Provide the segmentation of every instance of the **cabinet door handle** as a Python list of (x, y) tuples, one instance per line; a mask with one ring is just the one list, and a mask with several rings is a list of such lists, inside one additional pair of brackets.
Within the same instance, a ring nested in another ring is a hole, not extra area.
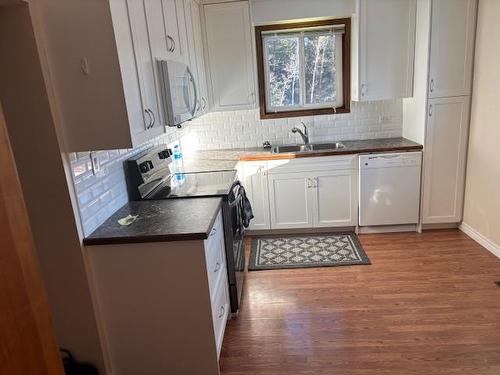
[(210, 234), (210, 238), (211, 237), (215, 235), (217, 231), (216, 228), (213, 228)]
[(363, 84), (361, 84), (361, 96), (363, 96), (364, 97), (366, 93), (366, 86), (363, 82)]
[(147, 125), (146, 124), (146, 129), (150, 129), (153, 123), (153, 119), (151, 110), (150, 109), (146, 109), (144, 110), (147, 115), (148, 115), (149, 119), (149, 121)]
[(432, 117), (433, 113), (433, 106), (431, 103), (429, 106), (429, 117)]
[(223, 317), (225, 313), (225, 306), (221, 306), (220, 311), (221, 312), (218, 317), (219, 318)]
[(167, 41), (168, 49), (167, 47), (168, 52), (174, 52), (176, 48), (176, 43), (174, 39), (169, 35), (167, 35)]
[(312, 180), (309, 178), (307, 178), (307, 186), (308, 188), (312, 188)]
[(203, 102), (202, 107), (202, 109), (205, 109), (207, 104), (207, 99), (206, 101), (205, 97), (202, 97), (202, 104)]
[(152, 123), (150, 128), (153, 128), (155, 124), (156, 120), (156, 118), (154, 113), (151, 109), (149, 110), (152, 116)]
[(315, 177), (313, 179), (314, 184), (313, 185), (314, 188), (317, 188), (318, 186), (318, 179), (319, 178)]
[(213, 272), (216, 273), (220, 270), (221, 266), (221, 265), (218, 261), (216, 264)]
[(429, 88), (431, 93), (435, 92), (434, 91), (434, 81), (433, 77), (430, 81), (430, 83)]

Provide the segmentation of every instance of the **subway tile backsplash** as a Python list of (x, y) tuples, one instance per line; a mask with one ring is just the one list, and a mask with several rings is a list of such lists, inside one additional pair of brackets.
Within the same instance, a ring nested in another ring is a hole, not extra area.
[(189, 123), (181, 130), (174, 128), (168, 128), (165, 134), (135, 149), (99, 151), (97, 153), (101, 166), (100, 171), (94, 175), (89, 152), (69, 153), (73, 178), (84, 235), (88, 236), (110, 216), (126, 203), (128, 199), (123, 167), (123, 162), (127, 159), (151, 146), (180, 142), (185, 154), (198, 149), (223, 149), (261, 146), (264, 141), (268, 140), (273, 144), (286, 144), (300, 142), (300, 137), (289, 130), (302, 121), (308, 125), (311, 142), (323, 142), (345, 140), (396, 137), (402, 136), (402, 100), (360, 103), (352, 103), (351, 113), (345, 114), (271, 120), (260, 120), (258, 109), (237, 111), (210, 113)]

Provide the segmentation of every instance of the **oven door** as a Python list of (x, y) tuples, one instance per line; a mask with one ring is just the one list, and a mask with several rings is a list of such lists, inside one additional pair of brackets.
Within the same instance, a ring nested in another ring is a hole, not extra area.
[(242, 219), (241, 204), (242, 197), (238, 192), (238, 185), (233, 191), (234, 193), (229, 195), (227, 205), (227, 223), (231, 225), (226, 226), (226, 240), (226, 248), (228, 264), (228, 275), (230, 287), (231, 306), (231, 310), (233, 314), (237, 313), (239, 308), (242, 292), (245, 273), (245, 255), (244, 240), (245, 230)]

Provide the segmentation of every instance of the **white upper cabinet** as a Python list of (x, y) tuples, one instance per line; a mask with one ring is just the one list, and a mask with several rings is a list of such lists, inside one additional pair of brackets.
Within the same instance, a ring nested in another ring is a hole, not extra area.
[(468, 137), (470, 96), (465, 96), (457, 97), (430, 99), (428, 106), (428, 116), (425, 145), (424, 160), (423, 205), (423, 224), (448, 223), (456, 223), (461, 222), (465, 179), (466, 154)]
[(471, 89), (473, 53), (476, 23), (476, 14), (477, 0), (434, 0), (432, 4), (429, 77), (428, 88), (430, 98), (470, 95)]
[(190, 67), (192, 72), (195, 77), (197, 94), (197, 104), (196, 115), (199, 116), (209, 111), (209, 102), (205, 71), (201, 29), (200, 6), (198, 3), (193, 0), (184, 0), (184, 9), (187, 39), (187, 52), (188, 58), (186, 62)]
[(255, 88), (253, 46), (248, 1), (239, 1), (230, 3), (210, 4), (204, 6), (205, 23), (207, 46), (206, 51), (209, 67), (209, 79), (214, 110), (220, 111), (252, 108), (256, 106), (256, 95)]
[(413, 73), (415, 42), (416, 0), (357, 0), (353, 26), (352, 77), (352, 93), (354, 101), (363, 101), (384, 100), (409, 97), (413, 96)]
[(184, 29), (185, 31), (184, 14), (184, 10), (182, 6), (182, 3), (177, 0), (162, 0), (162, 5), (163, 17), (165, 28), (165, 38), (167, 46), (168, 58), (177, 61), (183, 61), (185, 45), (182, 44), (181, 35)]
[(161, 55), (165, 48), (164, 38), (158, 37), (162, 35), (162, 13), (161, 0), (127, 0), (129, 12), (129, 17), (132, 33), (134, 49), (137, 65), (138, 76), (140, 83), (140, 90), (145, 116), (146, 129), (158, 129), (160, 134), (163, 130), (164, 124), (161, 117), (160, 103), (161, 103), (157, 68), (156, 55)]

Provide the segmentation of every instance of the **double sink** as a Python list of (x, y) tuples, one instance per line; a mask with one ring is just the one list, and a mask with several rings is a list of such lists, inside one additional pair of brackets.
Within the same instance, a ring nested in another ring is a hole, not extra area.
[(339, 142), (334, 143), (310, 144), (297, 145), (293, 145), (273, 146), (271, 152), (276, 154), (283, 153), (299, 153), (303, 152), (324, 151), (331, 151), (343, 149), (345, 148), (345, 145)]

